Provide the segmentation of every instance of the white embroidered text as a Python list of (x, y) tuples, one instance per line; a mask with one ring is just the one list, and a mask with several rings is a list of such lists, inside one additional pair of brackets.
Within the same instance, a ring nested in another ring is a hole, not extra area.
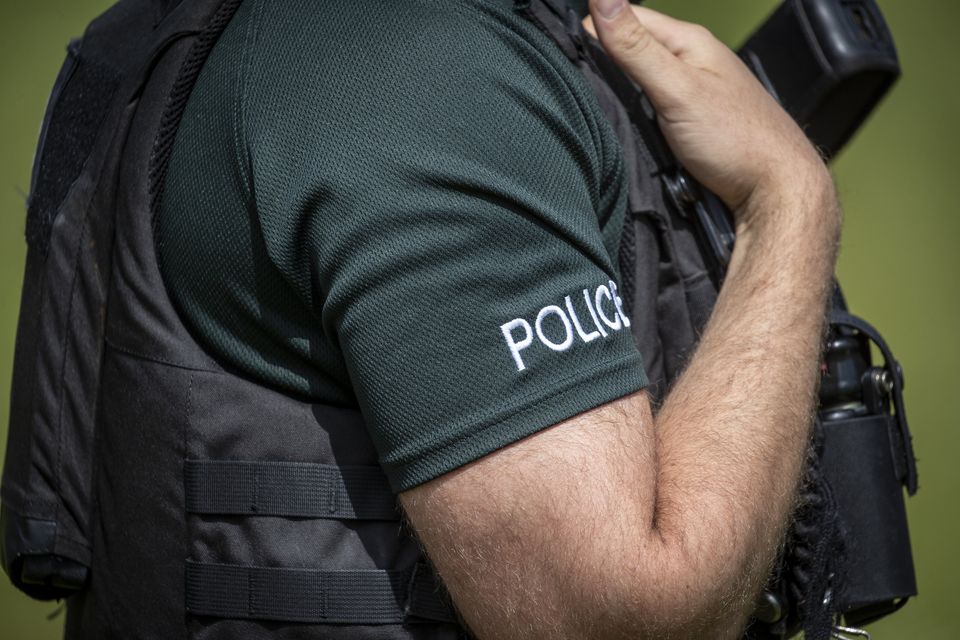
[(561, 304), (544, 306), (537, 314), (532, 323), (521, 317), (502, 324), (500, 329), (519, 372), (526, 369), (522, 352), (534, 345), (534, 337), (543, 346), (553, 351), (562, 352), (572, 347), (576, 340), (586, 343), (609, 336), (611, 332), (617, 332), (632, 325), (623, 310), (623, 302), (617, 292), (617, 285), (612, 280), (607, 284), (601, 285), (594, 291), (585, 288), (580, 294), (565, 297)]

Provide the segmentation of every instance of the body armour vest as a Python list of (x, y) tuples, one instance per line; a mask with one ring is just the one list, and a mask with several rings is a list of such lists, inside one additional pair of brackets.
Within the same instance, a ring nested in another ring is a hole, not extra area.
[[(123, 0), (91, 24), (81, 41), (72, 44), (48, 106), (33, 174), (27, 224), (28, 254), (16, 347), (9, 439), (2, 486), (2, 565), (16, 586), (37, 599), (68, 598), (67, 638), (196, 638), (453, 639), (467, 636), (439, 583), (404, 524), (358, 410), (311, 404), (254, 383), (222, 367), (187, 331), (163, 286), (154, 245), (153, 218), (180, 118), (200, 69), (241, 0)], [(696, 200), (664, 179), (672, 157), (645, 123), (654, 117), (638, 88), (626, 82), (561, 2), (516, 2), (518, 10), (539, 25), (583, 72), (622, 143), (629, 183), (629, 207), (621, 252), (623, 295), (656, 398), (662, 397), (689, 357), (716, 298), (719, 283), (708, 268), (694, 222), (684, 205)], [(904, 517), (901, 484), (916, 483), (903, 416), (899, 370), (883, 344), (891, 388), (872, 415), (850, 415), (850, 442), (832, 447), (836, 467), (846, 469), (842, 448), (879, 450), (842, 495), (862, 495), (862, 484), (881, 485), (886, 506), (867, 515), (872, 524)], [(882, 615), (915, 591), (910, 562), (851, 592)], [(864, 553), (910, 554), (904, 521), (901, 538), (866, 541)], [(767, 616), (771, 638), (795, 632), (804, 611)], [(840, 316), (855, 349), (875, 334), (869, 326)], [(786, 561), (773, 580), (779, 586), (791, 565)], [(892, 396), (896, 412), (885, 410)]]
[(90, 25), (82, 40), (72, 45), (49, 107), (29, 211), (29, 254), (16, 353), (11, 429), (3, 483), (4, 563), (14, 582), (36, 597), (68, 597), (67, 638), (344, 638), (453, 640), (463, 634), (413, 539), (404, 531), (399, 511), (358, 411), (311, 404), (265, 388), (224, 370), (191, 338), (171, 304), (159, 274), (151, 218), (178, 121), (204, 60), (237, 7), (239, 0), (193, 0), (179, 4), (124, 0)]

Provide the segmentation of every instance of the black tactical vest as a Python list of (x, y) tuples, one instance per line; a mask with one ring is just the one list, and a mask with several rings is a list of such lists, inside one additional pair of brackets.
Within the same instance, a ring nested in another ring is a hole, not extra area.
[[(67, 638), (199, 638), (451, 639), (466, 637), (441, 587), (405, 527), (358, 411), (307, 403), (254, 383), (224, 368), (192, 339), (170, 301), (159, 273), (152, 223), (175, 133), (201, 67), (241, 0), (123, 0), (91, 24), (81, 41), (72, 43), (49, 104), (34, 168), (27, 227), (29, 247), (16, 348), (9, 437), (2, 487), (2, 565), (16, 586), (40, 599), (68, 598)], [(517, 9), (543, 28), (584, 73), (622, 142), (629, 179), (629, 208), (621, 254), (625, 299), (656, 399), (681, 371), (714, 304), (718, 285), (706, 266), (692, 222), (673, 199), (684, 194), (664, 187), (662, 154), (655, 137), (638, 125), (636, 113), (652, 114), (636, 88), (619, 81), (607, 58), (585, 39), (577, 18), (558, 2), (517, 2)], [(890, 594), (882, 584), (876, 598), (903, 597), (913, 592)], [(900, 476), (881, 465), (898, 493)]]
[(462, 634), (414, 540), (404, 531), (397, 506), (357, 411), (309, 404), (252, 383), (223, 369), (192, 339), (171, 304), (158, 271), (151, 217), (181, 113), (204, 60), (237, 7), (239, 0), (192, 0), (180, 3), (124, 0), (93, 23), (71, 51), (51, 100), (29, 210), (29, 252), (17, 344), (10, 435), (3, 480), (4, 564), (16, 584), (36, 597), (68, 597), (67, 638), (286, 638), (455, 639)]

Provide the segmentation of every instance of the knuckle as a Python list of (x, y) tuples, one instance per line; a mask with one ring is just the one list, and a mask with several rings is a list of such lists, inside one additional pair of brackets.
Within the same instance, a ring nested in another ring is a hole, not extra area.
[(707, 28), (698, 24), (689, 23), (685, 28), (687, 32), (687, 36), (691, 41), (699, 43), (708, 43), (714, 41), (715, 39), (711, 31)]
[(618, 35), (617, 43), (620, 50), (623, 54), (630, 56), (637, 56), (641, 55), (649, 48), (652, 43), (652, 37), (648, 30), (638, 23), (634, 23), (624, 28)]
[(729, 54), (729, 50), (713, 34), (709, 29), (701, 25), (690, 23), (684, 27), (682, 50), (693, 59), (698, 60), (700, 64), (716, 69), (725, 68)]

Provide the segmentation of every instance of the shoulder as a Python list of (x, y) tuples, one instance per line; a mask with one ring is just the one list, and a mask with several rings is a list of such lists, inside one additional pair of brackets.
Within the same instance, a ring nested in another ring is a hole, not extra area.
[[(259, 36), (256, 46), (270, 50), (296, 48), (302, 51), (349, 53), (349, 62), (362, 65), (375, 60), (388, 66), (441, 58), (452, 52), (476, 54), (472, 57), (477, 63), (506, 52), (521, 56), (524, 49), (551, 49), (548, 39), (515, 9), (513, 0), (369, 0), (348, 3), (311, 0), (254, 0), (247, 11), (256, 23)], [(389, 59), (377, 59), (374, 54), (393, 53)], [(330, 59), (323, 62), (345, 62), (345, 59)]]
[[(510, 0), (414, 0), (403, 2), (380, 0), (346, 3), (303, 0), (256, 0), (256, 28), (248, 31), (248, 67), (244, 85), (242, 134), (254, 162), (253, 173), (266, 181), (331, 177), (339, 185), (354, 169), (367, 184), (394, 176), (406, 185), (438, 167), (446, 167), (450, 154), (474, 176), (483, 176), (485, 167), (498, 174), (511, 174), (527, 184), (542, 177), (516, 175), (517, 166), (547, 168), (559, 161), (586, 181), (595, 198), (604, 180), (618, 170), (619, 147), (586, 81), (552, 41), (515, 10)], [(266, 190), (289, 193), (289, 185)]]
[[(590, 90), (576, 68), (567, 61), (557, 46), (514, 9), (512, 0), (414, 0), (403, 2), (376, 0), (346, 3), (303, 0), (257, 0), (247, 43), (248, 72), (246, 98), (251, 116), (277, 120), (280, 114), (299, 121), (298, 114), (313, 118), (328, 137), (332, 128), (351, 130), (352, 126), (376, 127), (385, 132), (395, 125), (421, 125), (424, 130), (440, 131), (443, 123), (457, 124), (457, 119), (474, 118), (474, 127), (495, 123), (497, 117), (520, 107), (537, 119), (555, 118), (589, 137), (596, 137), (597, 113)], [(260, 127), (264, 131), (277, 132), (276, 127)], [(298, 123), (298, 135), (303, 135), (302, 123)]]

